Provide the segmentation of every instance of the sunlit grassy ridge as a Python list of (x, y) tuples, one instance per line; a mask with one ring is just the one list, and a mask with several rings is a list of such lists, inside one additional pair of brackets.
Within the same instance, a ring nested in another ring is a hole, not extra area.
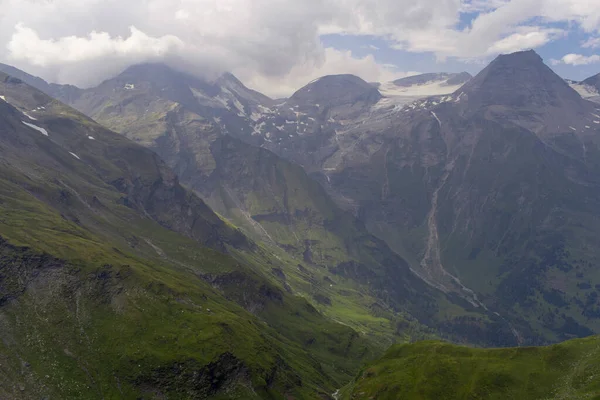
[(354, 383), (343, 389), (343, 399), (361, 399), (446, 400), (461, 400), (492, 399), (503, 400), (600, 399), (600, 337), (591, 337), (584, 339), (578, 339), (547, 347), (534, 347), (495, 349), (468, 348), (435, 341), (429, 341), (393, 346), (382, 358), (363, 369)]

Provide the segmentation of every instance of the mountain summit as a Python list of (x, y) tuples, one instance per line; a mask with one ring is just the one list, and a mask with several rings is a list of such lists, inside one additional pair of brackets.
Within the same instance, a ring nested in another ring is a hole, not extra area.
[(571, 86), (580, 93), (583, 97), (600, 104), (600, 74), (595, 75), (586, 79), (582, 83), (577, 84)]
[(600, 90), (600, 73), (598, 74), (597, 74), (584, 80), (582, 83), (588, 85), (595, 87), (598, 90)]
[(468, 103), (477, 107), (491, 106), (495, 105), (512, 107), (539, 108), (546, 106), (562, 107), (563, 106), (572, 107), (582, 105), (582, 99), (566, 82), (545, 65), (541, 57), (534, 50), (530, 50), (504, 55), (500, 55), (483, 70), (463, 86), (459, 91), (468, 96)]
[[(293, 94), (287, 102), (288, 104), (297, 105), (301, 107), (310, 107), (314, 105), (320, 106), (324, 109), (335, 110), (341, 111), (342, 108), (348, 108), (351, 112), (361, 110), (366, 106), (370, 106), (376, 104), (382, 97), (377, 88), (367, 82), (356, 76), (348, 74), (342, 75), (331, 75), (320, 78), (308, 84)], [(344, 115), (349, 110), (344, 110)]]

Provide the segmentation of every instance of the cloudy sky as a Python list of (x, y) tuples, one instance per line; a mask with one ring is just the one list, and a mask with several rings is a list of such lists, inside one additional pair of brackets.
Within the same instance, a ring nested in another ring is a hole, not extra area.
[(600, 72), (600, 0), (0, 0), (0, 62), (13, 65), (53, 82), (90, 86), (116, 74), (128, 66), (139, 62), (162, 61), (195, 74), (212, 77), (226, 70), (231, 71), (250, 86), (275, 97), (286, 95), (318, 76), (339, 73), (352, 73), (371, 81), (384, 81), (418, 72), (461, 71), (477, 72), (497, 54), (533, 48), (563, 77), (580, 80)]

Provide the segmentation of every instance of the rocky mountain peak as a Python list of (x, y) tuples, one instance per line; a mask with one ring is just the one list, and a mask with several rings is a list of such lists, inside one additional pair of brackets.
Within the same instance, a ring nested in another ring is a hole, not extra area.
[(586, 79), (582, 82), (582, 84), (591, 86), (595, 87), (598, 90), (600, 90), (600, 73)]
[(480, 107), (499, 105), (499, 106), (537, 108), (546, 106), (580, 105), (582, 100), (580, 96), (560, 77), (545, 64), (540, 56), (533, 49), (499, 56), (458, 91), (468, 95), (469, 103)]
[(305, 86), (292, 95), (288, 102), (296, 104), (321, 104), (327, 107), (335, 107), (354, 104), (359, 102), (369, 105), (377, 103), (382, 97), (377, 88), (360, 78), (356, 76), (348, 74), (325, 76), (314, 81)]
[(214, 82), (223, 90), (227, 90), (237, 95), (239, 98), (259, 104), (266, 105), (271, 105), (274, 101), (267, 96), (257, 91), (251, 89), (244, 85), (236, 76), (229, 72), (225, 72)]

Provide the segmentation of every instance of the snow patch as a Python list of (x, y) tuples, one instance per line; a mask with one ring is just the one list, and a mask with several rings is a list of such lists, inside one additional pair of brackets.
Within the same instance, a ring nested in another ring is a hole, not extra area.
[(23, 112), (23, 116), (24, 115), (30, 119), (30, 120), (37, 121), (37, 118), (35, 118), (31, 116), (25, 112)]
[(199, 104), (208, 106), (216, 108), (225, 108), (230, 109), (227, 103), (227, 99), (219, 96), (213, 98), (208, 96), (202, 92), (190, 86), (189, 88), (196, 99), (199, 103)]
[(258, 105), (259, 110), (264, 113), (268, 113), (270, 114), (275, 112), (269, 108), (262, 105)]
[(0, 99), (5, 102), (6, 102), (6, 100), (5, 96), (0, 95)]
[(570, 84), (571, 88), (572, 88), (579, 93), (581, 97), (586, 98), (594, 97), (599, 95), (598, 91), (595, 87), (578, 83), (572, 83), (574, 84)]
[(577, 129), (571, 126), (569, 126), (570, 129), (574, 131), (577, 131)]
[[(379, 88), (380, 93), (385, 97), (376, 105), (377, 109), (392, 105), (404, 105), (427, 97), (440, 95), (446, 95), (441, 102), (447, 102), (452, 100), (452, 96), (448, 96), (458, 90), (463, 85), (448, 85), (445, 80), (436, 80), (425, 83), (404, 87), (398, 86), (392, 82), (383, 83)], [(459, 101), (462, 94), (454, 101)]]
[(88, 139), (91, 140), (95, 140), (95, 138), (91, 136), (88, 136)]
[(431, 113), (433, 116), (437, 121), (440, 127), (442, 126), (442, 124), (440, 120), (436, 114), (435, 112), (431, 111)]
[(72, 156), (79, 160), (81, 160), (79, 156), (78, 156), (74, 153), (73, 152), (69, 152)]
[(38, 131), (39, 132), (46, 136), (49, 136), (48, 132), (45, 129), (30, 123), (23, 121), (22, 122), (22, 123), (31, 128)]
[(125, 83), (124, 89), (127, 90), (133, 90), (135, 89), (135, 85), (133, 84), (128, 84), (130, 83), (126, 84)]
[[(245, 117), (247, 116), (244, 107), (238, 99), (229, 89), (225, 88), (221, 90), (225, 93), (230, 95), (229, 98), (229, 102), (233, 103), (234, 107), (238, 110), (237, 115), (240, 117)], [(231, 108), (228, 104), (226, 107), (230, 110), (231, 110)]]
[(265, 122), (261, 122), (261, 123), (255, 126), (253, 131), (252, 135), (254, 135), (262, 133), (262, 131), (265, 125)]

